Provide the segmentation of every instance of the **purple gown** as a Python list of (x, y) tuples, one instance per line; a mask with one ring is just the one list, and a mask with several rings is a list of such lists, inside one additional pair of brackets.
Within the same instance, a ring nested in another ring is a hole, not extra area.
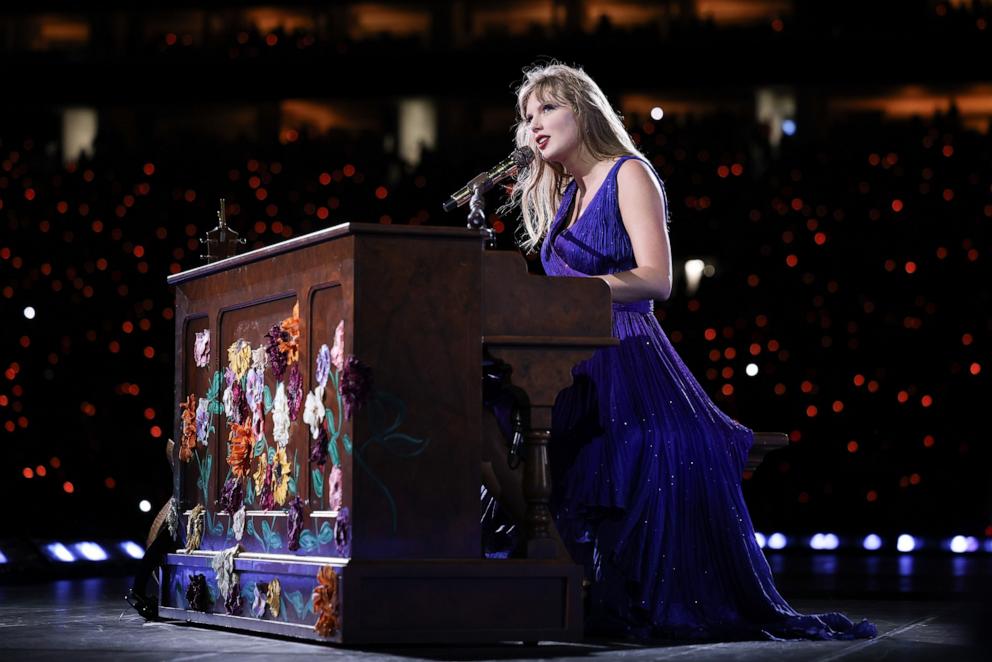
[[(754, 432), (727, 416), (717, 407), (680, 359), (653, 313), (653, 302), (613, 303), (613, 334), (621, 340), (619, 346), (602, 349), (573, 369), (574, 384), (560, 393), (554, 407), (551, 449), (553, 484), (552, 506), (557, 525), (574, 559), (585, 564), (592, 583), (586, 618), (590, 631), (644, 638), (759, 639), (789, 638), (844, 639), (875, 636), (875, 626), (866, 620), (856, 625), (840, 613), (801, 615), (776, 592), (771, 571), (759, 545), (742, 495), (741, 478)], [(548, 276), (587, 276), (627, 271), (636, 266), (631, 244), (620, 217), (616, 174), (627, 155), (616, 163), (573, 227), (565, 229), (575, 196), (576, 182), (570, 183), (540, 253)]]

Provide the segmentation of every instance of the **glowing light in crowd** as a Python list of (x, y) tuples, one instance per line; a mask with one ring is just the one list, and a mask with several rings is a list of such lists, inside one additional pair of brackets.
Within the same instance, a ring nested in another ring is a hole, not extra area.
[(863, 539), (862, 545), (864, 549), (870, 551), (874, 551), (880, 549), (882, 545), (882, 540), (878, 535), (874, 534), (869, 534)]
[(28, 306), (23, 309), (23, 314), (26, 319), (34, 319), (36, 312), (32, 306)]
[(758, 375), (759, 369), (757, 365), (753, 363), (750, 363), (746, 365), (745, 371), (747, 375), (752, 377)]
[(897, 549), (899, 552), (908, 553), (914, 551), (917, 547), (916, 540), (911, 535), (905, 534), (901, 534), (897, 540)]
[(772, 534), (768, 537), (767, 544), (769, 548), (777, 550), (785, 548), (787, 543), (786, 538), (783, 534), (777, 532)]
[(58, 560), (64, 562), (74, 562), (76, 559), (69, 549), (68, 549), (61, 543), (52, 543), (45, 546), (49, 555)]
[(7, 563), (7, 557), (2, 553), (4, 552), (0, 551), (0, 564), (4, 564)]
[(75, 549), (85, 558), (90, 561), (102, 561), (107, 560), (108, 556), (105, 550), (98, 544), (91, 542), (81, 542), (74, 545)]
[(792, 136), (796, 133), (797, 127), (794, 121), (790, 119), (787, 119), (782, 122), (782, 132), (786, 135)]
[(151, 509), (151, 503), (147, 500), (141, 500), (139, 503), (139, 509), (143, 512), (149, 512)]
[(656, 106), (651, 109), (650, 114), (651, 118), (656, 121), (660, 120), (664, 117), (664, 112), (662, 108)]
[(129, 557), (136, 559), (142, 559), (144, 555), (144, 550), (136, 543), (132, 541), (127, 541), (120, 543), (120, 547)]

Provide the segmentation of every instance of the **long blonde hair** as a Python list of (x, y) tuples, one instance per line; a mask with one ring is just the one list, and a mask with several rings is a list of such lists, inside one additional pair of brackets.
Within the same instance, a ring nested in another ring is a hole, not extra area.
[[(599, 86), (581, 69), (553, 61), (548, 64), (534, 66), (524, 70), (524, 79), (516, 91), (518, 119), (514, 128), (516, 146), (532, 146), (525, 116), (527, 103), (533, 94), (543, 102), (551, 102), (570, 107), (578, 123), (583, 147), (596, 160), (610, 159), (626, 155), (634, 155), (644, 159), (626, 130), (619, 114), (613, 109)], [(518, 177), (509, 200), (498, 212), (505, 215), (519, 205), (522, 222), (518, 228), (517, 240), (522, 248), (529, 252), (537, 248), (553, 222), (567, 185), (572, 179), (560, 164), (546, 161), (536, 154), (534, 160)]]

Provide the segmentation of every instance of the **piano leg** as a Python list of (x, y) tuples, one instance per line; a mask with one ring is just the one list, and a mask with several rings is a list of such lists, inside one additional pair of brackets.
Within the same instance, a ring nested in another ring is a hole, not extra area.
[(548, 430), (536, 430), (525, 435), (524, 462), (515, 469), (511, 469), (508, 462), (508, 444), (500, 429), (495, 417), (489, 410), (483, 410), (483, 429), (482, 470), (483, 482), (512, 518), (523, 526), (525, 547), (519, 550), (520, 555), (535, 559), (557, 559), (570, 561), (570, 556), (566, 550), (550, 512), (551, 483), (547, 449), (550, 434)]

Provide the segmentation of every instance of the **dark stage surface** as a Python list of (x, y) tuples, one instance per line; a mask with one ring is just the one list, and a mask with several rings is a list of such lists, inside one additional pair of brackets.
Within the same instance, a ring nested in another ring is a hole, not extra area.
[(878, 639), (849, 642), (754, 642), (687, 645), (674, 643), (646, 646), (595, 640), (579, 644), (544, 642), (536, 647), (514, 643), (480, 646), (414, 646), (346, 649), (202, 628), (171, 622), (144, 623), (121, 599), (128, 582), (122, 578), (107, 578), (0, 587), (0, 660), (82, 660), (105, 659), (164, 660), (255, 660), (329, 658), (424, 660), (597, 659), (622, 658), (641, 660), (700, 659), (711, 660), (878, 660), (983, 659), (972, 644), (975, 608), (966, 601), (949, 596), (945, 599), (794, 599), (793, 606), (806, 613), (841, 609), (853, 619), (869, 617), (878, 625)]

